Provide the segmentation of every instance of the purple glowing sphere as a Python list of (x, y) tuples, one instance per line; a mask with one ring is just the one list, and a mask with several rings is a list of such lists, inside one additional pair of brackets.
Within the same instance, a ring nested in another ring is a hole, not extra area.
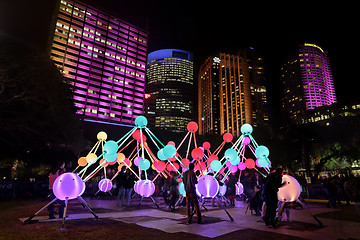
[(66, 200), (64, 199), (68, 198), (68, 200), (77, 198), (77, 197), (82, 195), (84, 193), (85, 189), (85, 184), (82, 180), (77, 174), (73, 173), (65, 173), (56, 178), (54, 182), (53, 187), (53, 192), (56, 197), (61, 200)]
[(249, 145), (251, 143), (251, 139), (247, 136), (245, 136), (243, 140), (243, 145)]
[(208, 198), (212, 198), (216, 196), (218, 194), (219, 190), (219, 184), (217, 180), (212, 176), (208, 175), (203, 175), (198, 179), (198, 183), (196, 186), (196, 192), (198, 196)]
[(150, 197), (155, 191), (155, 187), (154, 183), (150, 180), (140, 180), (136, 182), (134, 186), (134, 191), (140, 195), (144, 197)]
[(103, 192), (109, 192), (112, 188), (113, 185), (112, 184), (111, 180), (107, 178), (105, 178), (101, 180), (98, 184), (99, 190)]

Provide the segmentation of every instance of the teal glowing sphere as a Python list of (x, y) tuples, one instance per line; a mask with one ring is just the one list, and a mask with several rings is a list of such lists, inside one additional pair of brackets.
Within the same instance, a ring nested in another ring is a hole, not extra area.
[(146, 117), (142, 116), (138, 116), (135, 120), (135, 125), (138, 127), (142, 128), (147, 126), (148, 120), (147, 121)]
[(269, 165), (268, 161), (264, 158), (258, 158), (258, 162), (259, 166), (263, 167), (263, 168), (268, 166)]
[(166, 161), (167, 159), (163, 152), (164, 149), (162, 148), (158, 150), (157, 155), (158, 159), (163, 160), (161, 161)]
[(255, 150), (255, 155), (258, 156), (256, 157), (260, 159), (261, 158), (267, 158), (269, 155), (269, 149), (265, 146), (262, 145), (258, 146)]
[(167, 158), (171, 158), (175, 157), (176, 153), (176, 151), (177, 151), (175, 146), (171, 145), (166, 145), (163, 149), (163, 155)]
[(241, 159), (240, 158), (238, 155), (235, 159), (229, 159), (229, 162), (233, 165), (238, 165), (239, 164)]
[(222, 167), (222, 165), (220, 161), (218, 160), (213, 160), (210, 165), (211, 170), (215, 172), (220, 171), (220, 170)]
[(140, 169), (145, 171), (149, 169), (150, 167), (150, 161), (147, 159), (143, 159), (139, 161), (139, 167)]
[(253, 127), (249, 124), (246, 123), (242, 125), (241, 128), (241, 133), (244, 135), (250, 135), (253, 131)]
[(225, 158), (230, 161), (235, 161), (238, 156), (237, 151), (234, 149), (230, 148), (226, 150), (224, 154)]
[(185, 186), (184, 188), (184, 183), (182, 182), (180, 182), (178, 186), (179, 192), (181, 195), (185, 197), (186, 195)]
[(112, 140), (108, 141), (104, 144), (104, 152), (111, 154), (112, 153), (116, 153), (118, 149), (118, 146), (116, 142)]
[(104, 156), (105, 160), (110, 163), (115, 162), (117, 158), (117, 154), (116, 152), (114, 153), (105, 153)]

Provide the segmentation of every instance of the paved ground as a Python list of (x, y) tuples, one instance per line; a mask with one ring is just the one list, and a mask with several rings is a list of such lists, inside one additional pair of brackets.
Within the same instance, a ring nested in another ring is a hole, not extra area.
[[(149, 200), (144, 201), (142, 206), (137, 210), (136, 200), (133, 200), (132, 206), (128, 208), (117, 208), (115, 200), (107, 198), (102, 199), (85, 199), (88, 203), (97, 213), (102, 220), (110, 221), (112, 225), (116, 226), (116, 222), (122, 226), (134, 226), (139, 232), (143, 230), (161, 230), (156, 234), (163, 233), (163, 239), (175, 239), (175, 236), (182, 236), (187, 239), (200, 239), (209, 238), (234, 239), (238, 238), (247, 239), (324, 239), (328, 240), (335, 239), (360, 239), (360, 218), (357, 214), (354, 206), (345, 207), (340, 209), (327, 209), (324, 203), (308, 203), (307, 207), (323, 224), (322, 228), (306, 210), (296, 209), (290, 209), (290, 214), (291, 222), (281, 222), (278, 229), (272, 229), (265, 226), (260, 220), (260, 218), (249, 213), (245, 214), (246, 206), (244, 202), (236, 201), (236, 207), (226, 208), (235, 220), (231, 222), (223, 209), (215, 207), (211, 207), (207, 205), (208, 211), (202, 210), (203, 217), (205, 224), (199, 225), (195, 223), (188, 225), (186, 223), (185, 208), (182, 207), (175, 212), (170, 212), (160, 200), (160, 210)], [(77, 229), (77, 224), (95, 224), (100, 220), (95, 220), (92, 215), (83, 210), (79, 204), (74, 201), (69, 206), (69, 216), (67, 222), (67, 229), (72, 230)], [(60, 227), (60, 219), (50, 220), (45, 216), (39, 216), (34, 219), (40, 222), (31, 225), (40, 225), (46, 227), (46, 224), (55, 223)], [(144, 239), (134, 233), (132, 238)], [(22, 216), (19, 220), (24, 221), (26, 216)], [(124, 235), (120, 239), (127, 239)], [(45, 209), (44, 214), (48, 214)], [(121, 228), (117, 231), (121, 232)]]

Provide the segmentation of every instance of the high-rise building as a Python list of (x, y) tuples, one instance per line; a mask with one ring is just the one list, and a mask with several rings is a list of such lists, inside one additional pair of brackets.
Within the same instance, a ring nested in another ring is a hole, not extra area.
[(314, 44), (306, 43), (298, 46), (298, 50), (296, 55), (291, 57), (283, 66), (281, 69), (281, 82), (283, 91), (281, 100), (283, 112), (284, 121), (291, 120), (292, 123), (300, 124), (305, 117), (306, 110), (313, 109), (317, 107), (329, 105), (336, 103), (336, 96), (331, 71), (329, 59), (326, 52), (318, 46)]
[(74, 100), (77, 111), (86, 120), (124, 124), (133, 124), (136, 116), (143, 114), (148, 34), (143, 30), (127, 23), (103, 11), (75, 0), (61, 0), (58, 5), (58, 10), (55, 21), (50, 56), (70, 81), (74, 96)]
[(175, 49), (164, 49), (152, 52), (148, 56), (146, 102), (146, 107), (145, 112), (148, 118), (149, 124), (150, 127), (154, 127), (175, 132), (184, 132), (188, 123), (194, 119), (194, 115), (193, 104), (194, 100), (193, 71), (193, 57), (191, 53), (186, 51)]
[(248, 63), (243, 57), (236, 55), (223, 53), (219, 53), (219, 55), (214, 57), (209, 57), (202, 65), (199, 72), (198, 87), (198, 110), (199, 134), (221, 134), (228, 132), (236, 136), (242, 135), (240, 129), (243, 123), (248, 123), (252, 124), (252, 104), (250, 86), (250, 80)]

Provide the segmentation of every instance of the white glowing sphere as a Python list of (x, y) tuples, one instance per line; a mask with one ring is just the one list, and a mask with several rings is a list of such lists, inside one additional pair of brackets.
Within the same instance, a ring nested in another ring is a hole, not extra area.
[(217, 180), (212, 176), (208, 175), (202, 175), (198, 180), (198, 184), (196, 184), (196, 192), (198, 196), (208, 198), (212, 198), (216, 196), (218, 194), (219, 190), (219, 184)]
[(100, 140), (106, 140), (107, 139), (107, 135), (106, 132), (102, 131), (100, 131), (97, 135), (97, 139)]
[(297, 180), (293, 177), (288, 175), (284, 175), (282, 178), (282, 182), (284, 182), (285, 180), (286, 184), (283, 187), (279, 188), (278, 195), (278, 199), (281, 201), (291, 202), (296, 200), (299, 198), (301, 191), (301, 187)]
[(66, 200), (64, 199), (68, 198), (68, 200), (77, 198), (77, 197), (82, 195), (84, 193), (85, 189), (85, 184), (82, 180), (77, 174), (73, 173), (65, 173), (56, 178), (54, 182), (53, 187), (53, 192), (56, 197), (61, 200)]
[(240, 196), (243, 192), (244, 189), (242, 183), (238, 182), (235, 184), (236, 190), (236, 195), (239, 195)]
[(155, 191), (155, 187), (154, 183), (150, 180), (140, 180), (136, 182), (134, 186), (134, 191), (140, 195), (144, 197), (150, 197)]

